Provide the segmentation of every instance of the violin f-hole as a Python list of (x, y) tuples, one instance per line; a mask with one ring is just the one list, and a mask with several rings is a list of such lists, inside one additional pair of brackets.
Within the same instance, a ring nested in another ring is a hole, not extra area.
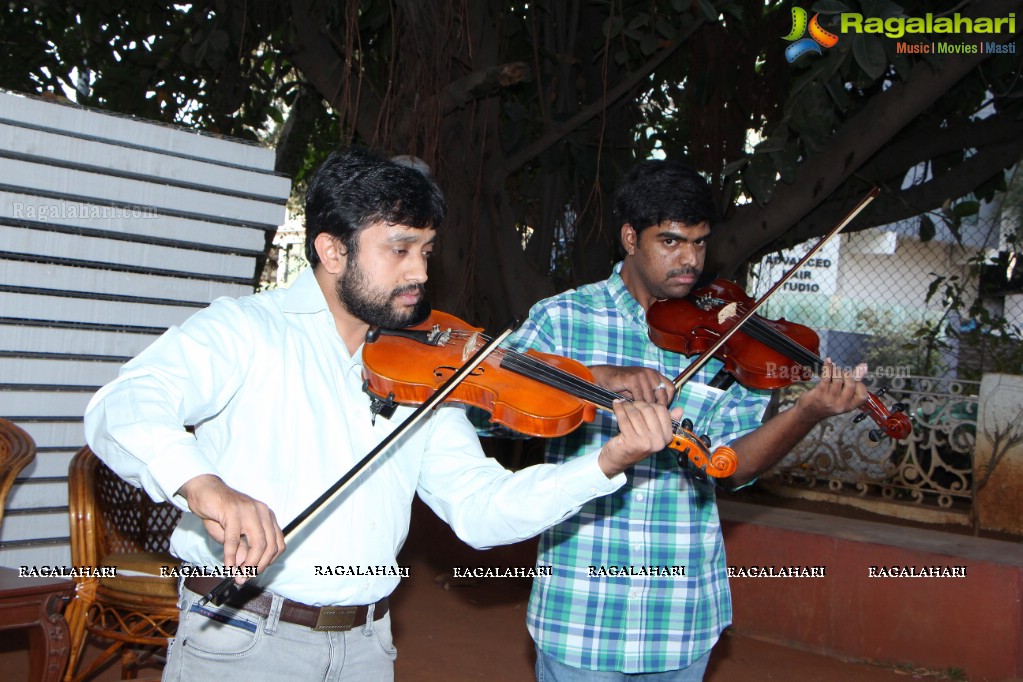
[[(458, 367), (448, 366), (437, 366), (433, 372), (435, 377), (441, 378), (448, 374), (453, 373), (459, 369)], [(481, 366), (474, 369), (465, 376), (481, 376), (484, 374), (485, 368)]]

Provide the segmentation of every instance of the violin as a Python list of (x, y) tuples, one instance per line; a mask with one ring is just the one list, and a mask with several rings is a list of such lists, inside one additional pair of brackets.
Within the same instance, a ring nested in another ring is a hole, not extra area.
[[(821, 371), (824, 363), (819, 356), (819, 337), (812, 329), (783, 319), (773, 320), (754, 314), (712, 355), (724, 363), (724, 369), (747, 388), (771, 390), (808, 380)], [(737, 284), (724, 280), (716, 280), (707, 286), (693, 291), (686, 298), (655, 301), (646, 312), (650, 339), (659, 347), (689, 356), (707, 353), (755, 302)], [(858, 421), (869, 415), (884, 433), (897, 440), (905, 439), (912, 431), (910, 419), (904, 414), (905, 406), (898, 402), (889, 412), (879, 398), (883, 389), (876, 395), (871, 393), (861, 409), (867, 414), (857, 416)], [(875, 429), (869, 436), (876, 442), (881, 438)]]
[[(591, 371), (586, 366), (572, 359), (530, 350), (525, 353), (499, 348), (492, 353), (444, 399), (484, 409), (491, 414), (492, 421), (529, 436), (560, 437), (595, 419), (597, 408), (612, 411), (612, 402), (624, 396), (595, 385)], [(383, 406), (421, 404), (485, 342), (482, 331), (446, 313), (433, 311), (426, 321), (404, 329), (372, 329), (363, 349), (365, 389)], [(719, 447), (711, 454), (709, 437), (694, 435), (692, 421), (685, 419), (672, 422), (674, 435), (670, 446), (681, 466), (690, 461), (698, 472), (717, 478), (729, 477), (738, 467), (738, 458), (731, 448)]]

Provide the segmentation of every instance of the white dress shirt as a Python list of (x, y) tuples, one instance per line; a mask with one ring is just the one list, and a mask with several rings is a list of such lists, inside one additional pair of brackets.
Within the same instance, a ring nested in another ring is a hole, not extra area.
[[(409, 415), (413, 408), (400, 407), (391, 419), (371, 418), (369, 398), (362, 390), (361, 348), (352, 358), (339, 335), (315, 277), (309, 269), (289, 288), (236, 299), (220, 299), (162, 337), (122, 368), (119, 377), (99, 391), (86, 409), (85, 424), (89, 445), (112, 469), (159, 501), (170, 501), (186, 511), (171, 539), (172, 552), (182, 560), (204, 566), (222, 566), (223, 546), (212, 540), (177, 491), (188, 480), (202, 474), (217, 474), (230, 486), (268, 504), (283, 528)], [(369, 604), (391, 593), (397, 584), (396, 555), (407, 536), (412, 498), (416, 493), (468, 543), (480, 548), (523, 540), (574, 514), (586, 501), (620, 488), (624, 474), (609, 480), (598, 467), (596, 451), (561, 465), (537, 465), (512, 474), (483, 453), (474, 430), (460, 407), (442, 406), (390, 450), (380, 456), (351, 488), (289, 542), (286, 551), (257, 579), (257, 583), (290, 599), (313, 605)], [(391, 575), (324, 576), (322, 567), (376, 573)]]

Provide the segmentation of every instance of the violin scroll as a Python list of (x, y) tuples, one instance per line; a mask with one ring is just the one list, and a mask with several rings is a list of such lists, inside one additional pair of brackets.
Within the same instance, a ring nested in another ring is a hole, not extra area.
[(910, 419), (904, 412), (906, 406), (902, 403), (895, 403), (890, 412), (878, 398), (887, 391), (886, 387), (879, 390), (876, 394), (870, 393), (865, 404), (860, 408), (864, 412), (853, 419), (856, 424), (870, 415), (879, 428), (869, 431), (869, 437), (872, 442), (879, 442), (885, 434), (896, 440), (901, 440), (909, 436), (912, 432), (912, 424)]
[(681, 467), (686, 468), (687, 460), (701, 473), (716, 478), (725, 478), (732, 475), (738, 468), (738, 457), (734, 450), (725, 446), (719, 447), (710, 453), (711, 441), (705, 434), (698, 437), (692, 432), (692, 422), (688, 418), (679, 423), (674, 428), (675, 435), (668, 447), (674, 451), (676, 459)]

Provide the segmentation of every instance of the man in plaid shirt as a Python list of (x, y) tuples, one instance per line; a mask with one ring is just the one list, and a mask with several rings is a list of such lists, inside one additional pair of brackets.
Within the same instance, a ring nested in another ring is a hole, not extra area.
[[(713, 487), (680, 467), (668, 449), (631, 467), (627, 484), (615, 493), (586, 503), (578, 514), (546, 531), (541, 539), (537, 564), (552, 567), (551, 576), (535, 579), (527, 616), (528, 627), (537, 647), (538, 680), (623, 680), (638, 673), (656, 680), (700, 680), (721, 631), (731, 622), (731, 606), (723, 542)], [(748, 390), (735, 383), (725, 390), (709, 386), (723, 364), (713, 359), (675, 396), (671, 378), (681, 373), (692, 360), (655, 346), (647, 337), (646, 311), (655, 300), (687, 296), (701, 273), (715, 210), (708, 184), (694, 171), (675, 161), (644, 161), (627, 174), (614, 202), (625, 256), (608, 279), (539, 302), (512, 339), (513, 346), (571, 357), (590, 367), (598, 385), (636, 399), (682, 407), (697, 433), (710, 435), (713, 446), (730, 445), (740, 457), (739, 469), (724, 483), (733, 488), (749, 482), (780, 459), (820, 420), (863, 405), (868, 395), (861, 381), (865, 365), (843, 374), (826, 364), (821, 381), (791, 408), (761, 425), (770, 392)], [(618, 431), (612, 415), (601, 413), (594, 421), (547, 445), (547, 460), (556, 464), (599, 446)]]

